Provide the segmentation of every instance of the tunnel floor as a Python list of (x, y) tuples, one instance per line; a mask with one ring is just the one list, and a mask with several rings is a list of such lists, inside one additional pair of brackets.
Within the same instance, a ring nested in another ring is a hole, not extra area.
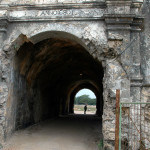
[(55, 119), (47, 120), (37, 124), (29, 127), (23, 130), (16, 131), (13, 135), (7, 142), (5, 146), (4, 150), (98, 150), (98, 144), (102, 138), (101, 123), (101, 119), (94, 115), (70, 115), (68, 116), (63, 116), (59, 118)]

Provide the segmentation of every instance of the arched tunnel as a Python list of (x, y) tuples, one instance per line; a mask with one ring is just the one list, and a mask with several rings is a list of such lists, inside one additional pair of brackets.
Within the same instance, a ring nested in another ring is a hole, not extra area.
[(100, 117), (102, 117), (103, 111), (103, 98), (102, 93), (103, 91), (101, 86), (103, 85), (99, 86), (101, 87), (98, 87), (93, 83), (89, 81), (82, 81), (84, 82), (78, 81), (81, 83), (75, 88), (74, 88), (70, 96), (69, 97), (70, 102), (69, 109), (69, 113), (74, 113), (74, 109), (73, 111), (75, 97), (78, 92), (83, 89), (87, 89), (87, 88), (95, 94), (96, 98), (96, 115)]
[(75, 94), (82, 88), (87, 88), (93, 91), (97, 98), (96, 109), (97, 107), (97, 115), (102, 117), (103, 109), (103, 87), (102, 83), (103, 77), (103, 69), (101, 63), (97, 60), (93, 58), (85, 48), (80, 44), (72, 39), (60, 37), (53, 37), (42, 40), (34, 45), (32, 42), (26, 42), (20, 47), (15, 56), (13, 65), (14, 71), (14, 85), (13, 83), (14, 99), (16, 99), (15, 129), (26, 127), (30, 125), (41, 121), (50, 118), (56, 117), (61, 115), (65, 115), (73, 113), (73, 107)]

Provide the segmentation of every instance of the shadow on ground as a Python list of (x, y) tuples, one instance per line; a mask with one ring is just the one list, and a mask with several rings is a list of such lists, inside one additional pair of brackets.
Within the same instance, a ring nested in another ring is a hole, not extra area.
[(40, 123), (32, 126), (23, 130), (18, 131), (8, 140), (4, 149), (5, 150), (98, 150), (98, 145), (100, 141), (102, 138), (101, 123), (101, 119), (98, 117), (94, 115), (70, 115), (68, 116), (62, 116), (56, 119), (47, 120)]

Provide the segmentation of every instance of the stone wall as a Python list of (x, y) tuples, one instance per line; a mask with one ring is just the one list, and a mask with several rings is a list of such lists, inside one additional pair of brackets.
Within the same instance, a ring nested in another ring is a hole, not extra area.
[[(103, 110), (103, 132), (105, 149), (111, 150), (114, 149), (115, 123), (115, 89), (121, 89), (121, 101), (127, 102), (136, 101), (142, 101), (141, 96), (141, 87), (144, 85), (149, 86), (149, 66), (148, 62), (149, 58), (149, 24), (147, 23), (149, 19), (149, 12), (143, 12), (146, 16), (144, 27), (142, 27), (143, 18), (142, 17), (142, 1), (107, 1), (78, 1), (74, 0), (70, 1), (68, 0), (51, 1), (51, 5), (47, 0), (35, 1), (16, 1), (6, 0), (1, 2), (1, 8), (0, 14), (1, 18), (0, 29), (0, 39), (1, 43), (0, 52), (0, 57), (1, 61), (0, 68), (0, 90), (1, 94), (0, 107), (0, 132), (1, 133), (0, 139), (4, 139), (4, 135), (12, 133), (16, 127), (17, 121), (18, 119), (19, 124), (29, 125), (32, 121), (34, 117), (37, 123), (40, 119), (40, 114), (34, 116), (31, 108), (29, 108), (34, 101), (33, 96), (36, 100), (42, 94), (37, 90), (41, 87), (34, 89), (34, 87), (28, 88), (26, 80), (19, 72), (16, 68), (19, 63), (18, 60), (14, 60), (16, 54), (21, 46), (25, 43), (30, 43), (35, 44), (41, 41), (52, 38), (62, 38), (69, 39), (81, 45), (91, 56), (102, 64), (104, 72), (103, 85), (103, 99), (104, 103)], [(39, 102), (34, 109), (39, 111), (40, 101)], [(23, 116), (17, 118), (16, 113), (18, 110), (22, 110), (18, 116)], [(16, 100), (16, 96), (21, 99)], [(2, 4), (12, 4), (10, 5), (2, 5)], [(60, 4), (64, 1), (64, 5)], [(142, 92), (146, 89), (142, 88)], [(33, 5), (27, 5), (27, 3), (31, 4)]]

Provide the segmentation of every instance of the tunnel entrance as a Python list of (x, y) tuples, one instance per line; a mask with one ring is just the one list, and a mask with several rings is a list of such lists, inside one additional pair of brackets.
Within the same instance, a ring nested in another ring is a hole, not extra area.
[(91, 90), (87, 89), (84, 88), (77, 92), (74, 98), (74, 114), (85, 114), (83, 115), (88, 114), (95, 115), (96, 113), (96, 103), (97, 99), (95, 95)]
[(18, 50), (14, 58), (13, 65), (13, 97), (13, 108), (15, 113), (12, 116), (14, 128), (13, 130), (21, 129), (48, 119), (61, 117), (64, 116), (70, 116), (75, 113), (73, 112), (74, 105), (74, 98), (77, 92), (83, 88), (87, 88), (94, 92), (96, 96), (96, 113), (97, 117), (101, 118), (103, 111), (103, 86), (102, 82), (103, 78), (103, 70), (101, 62), (93, 58), (87, 50), (78, 42), (69, 38), (57, 37), (49, 38), (40, 41), (35, 44), (27, 40)]
[(80, 89), (87, 88), (93, 91), (97, 98), (96, 104), (97, 110), (96, 114), (100, 116), (102, 115), (103, 107), (103, 87), (102, 83), (103, 77), (103, 69), (101, 63), (97, 60), (93, 58), (85, 48), (78, 43), (74, 41), (68, 39), (58, 38), (49, 38), (34, 44), (30, 42), (25, 42), (20, 48), (17, 52), (14, 63), (14, 76), (15, 80), (14, 87), (16, 103), (16, 120), (15, 124), (16, 128), (24, 127), (52, 117), (57, 117), (61, 115), (65, 115), (73, 113), (73, 109), (74, 99), (75, 95)]

